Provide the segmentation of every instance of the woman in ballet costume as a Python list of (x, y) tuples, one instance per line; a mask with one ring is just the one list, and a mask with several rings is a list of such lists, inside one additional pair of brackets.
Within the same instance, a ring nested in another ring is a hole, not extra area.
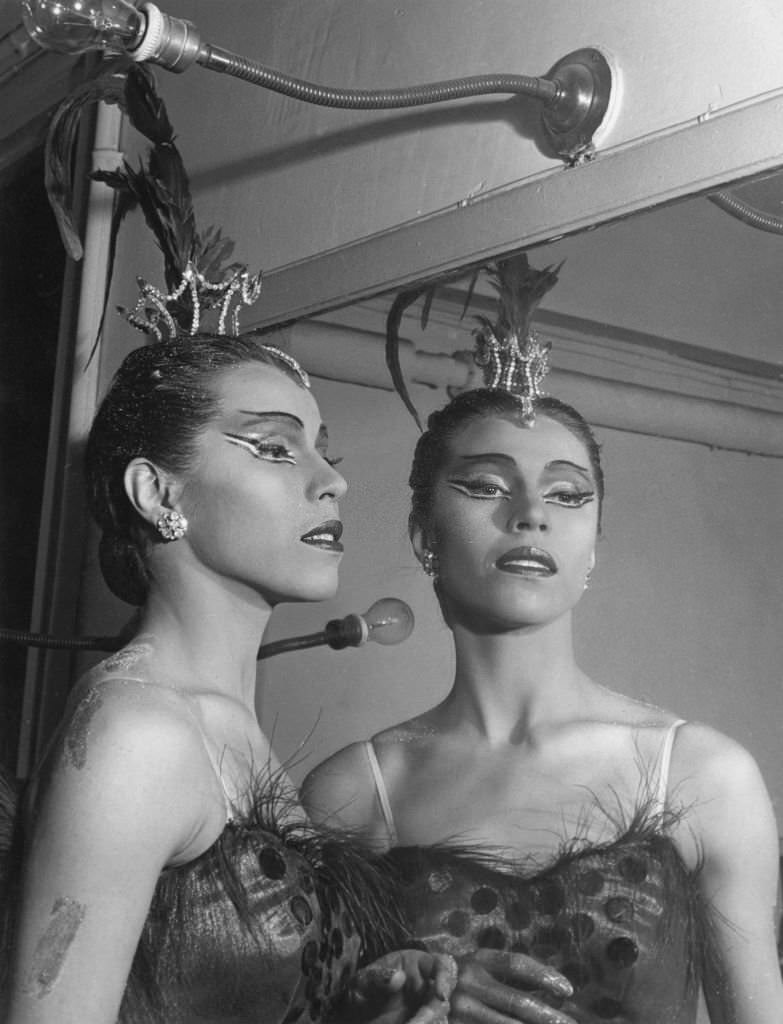
[[(419, 716), (339, 751), (309, 775), (302, 794), (312, 816), (362, 830), (373, 848), (390, 850), (409, 886), (408, 899), (418, 938), (458, 957), (479, 947), (498, 955), (529, 954), (566, 975), (573, 989), (559, 1010), (581, 1024), (693, 1024), (701, 986), (713, 1024), (776, 1024), (783, 1019), (783, 993), (775, 943), (775, 911), (778, 868), (777, 830), (765, 786), (749, 752), (716, 730), (610, 690), (587, 676), (575, 661), (571, 619), (593, 572), (604, 488), (599, 448), (587, 423), (575, 409), (530, 387), (532, 361), (542, 352), (529, 350), (515, 377), (498, 364), (491, 386), (462, 393), (430, 417), (412, 460), (410, 533), (417, 558), (432, 580), (454, 642), (456, 663), (453, 685), (445, 700)], [(534, 991), (513, 1011), (521, 1021), (538, 1021), (551, 1000)], [(470, 995), (460, 991), (453, 999), (453, 1012), (471, 1014)]]

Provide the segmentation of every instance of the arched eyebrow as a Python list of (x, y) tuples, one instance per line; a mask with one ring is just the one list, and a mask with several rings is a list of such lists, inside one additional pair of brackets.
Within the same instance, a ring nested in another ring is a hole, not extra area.
[[(516, 466), (516, 460), (506, 452), (482, 452), (473, 454), (465, 453), (457, 453), (456, 458), (463, 462), (471, 462), (494, 461)], [(590, 469), (567, 459), (559, 459), (548, 462), (545, 467), (547, 470), (572, 469), (586, 476), (591, 477)]]
[(257, 411), (241, 409), (237, 411), (240, 415), (249, 417), (248, 421), (246, 425), (259, 422), (265, 422), (270, 420), (281, 421), (289, 421), (300, 430), (304, 430), (304, 423), (299, 417), (291, 413), (284, 411)]
[(550, 470), (569, 469), (574, 470), (589, 479), (592, 479), (592, 474), (590, 469), (572, 461), (563, 459), (564, 460), (557, 460), (547, 463), (546, 469)]

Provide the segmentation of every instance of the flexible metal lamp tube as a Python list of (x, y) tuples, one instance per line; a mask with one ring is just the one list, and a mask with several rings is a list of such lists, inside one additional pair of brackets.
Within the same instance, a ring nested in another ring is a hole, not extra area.
[(378, 90), (351, 90), (331, 88), (300, 80), (201, 40), (199, 30), (190, 21), (165, 14), (153, 3), (143, 3), (138, 9), (126, 0), (22, 0), (23, 20), (32, 38), (43, 47), (74, 54), (93, 49), (125, 54), (140, 62), (148, 61), (176, 72), (184, 72), (194, 63), (311, 104), (344, 109), (397, 109), (437, 103), (486, 94), (519, 94), (543, 101), (542, 124), (555, 150), (564, 160), (573, 160), (591, 145), (593, 135), (604, 119), (611, 95), (612, 75), (608, 62), (597, 48), (579, 49), (561, 59), (545, 77), (507, 74), (492, 74), (459, 78), (419, 86)]

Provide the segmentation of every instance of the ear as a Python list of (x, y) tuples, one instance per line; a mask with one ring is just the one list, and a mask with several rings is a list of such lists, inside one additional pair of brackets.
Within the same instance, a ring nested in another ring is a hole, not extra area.
[(410, 526), (410, 537), (412, 546), (417, 559), (421, 562), (424, 555), (425, 551), (434, 549), (427, 535), (425, 529), (417, 522)]
[(147, 459), (137, 458), (131, 461), (126, 468), (124, 476), (124, 487), (130, 503), (144, 520), (152, 525), (156, 523), (162, 509), (172, 508), (180, 490), (169, 475)]

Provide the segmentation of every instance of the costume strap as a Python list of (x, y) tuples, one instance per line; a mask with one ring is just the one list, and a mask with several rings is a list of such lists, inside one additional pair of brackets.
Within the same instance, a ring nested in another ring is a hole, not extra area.
[(661, 748), (658, 760), (658, 781), (653, 810), (656, 815), (662, 815), (666, 809), (668, 788), (671, 760), (674, 743), (678, 729), (686, 722), (682, 719), (677, 719), (667, 730)]
[(398, 838), (387, 790), (373, 741), (368, 739), (364, 744), (365, 751), (373, 778), (377, 797), (379, 803), (391, 846), (398, 846)]
[(189, 710), (197, 730), (200, 736), (207, 756), (219, 783), (223, 794), (226, 817), (226, 825), (233, 824), (237, 816), (235, 810), (234, 804), (226, 788), (219, 762), (215, 756), (212, 747), (204, 730), (199, 716), (186, 695), (185, 703)]

